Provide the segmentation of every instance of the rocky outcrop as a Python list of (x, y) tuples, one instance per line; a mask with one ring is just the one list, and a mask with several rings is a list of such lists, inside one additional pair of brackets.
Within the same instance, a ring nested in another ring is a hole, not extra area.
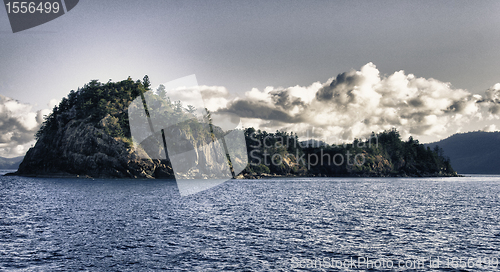
[(140, 153), (144, 150), (135, 150), (131, 147), (131, 143), (125, 139), (112, 137), (106, 133), (106, 120), (102, 119), (97, 126), (84, 120), (71, 120), (51, 135), (44, 135), (38, 140), (35, 146), (28, 151), (17, 172), (18, 175), (33, 176), (70, 176), (116, 178), (173, 178), (173, 173), (169, 161), (146, 159)]
[[(149, 83), (145, 78), (144, 84), (130, 79), (119, 82), (109, 82), (104, 84), (94, 80), (77, 91), (71, 91), (47, 117), (36, 135), (37, 141), (36, 145), (28, 151), (16, 174), (27, 176), (72, 176), (100, 178), (170, 178), (179, 177), (187, 179), (210, 178), (218, 177), (223, 172), (230, 177), (229, 164), (219, 139), (226, 136), (219, 127), (211, 125), (207, 116), (195, 116), (180, 104), (172, 103), (167, 99), (152, 95), (148, 89)], [(156, 127), (163, 123), (157, 120), (168, 120), (168, 125), (162, 126), (161, 130)], [(134, 133), (138, 130), (140, 134), (132, 134), (130, 122), (134, 122)], [(148, 112), (145, 109), (145, 95), (149, 100)], [(135, 147), (132, 138), (142, 143)], [(131, 114), (130, 107), (137, 109)], [(175, 165), (175, 176), (171, 165)], [(165, 149), (166, 143), (168, 147), (168, 153)], [(221, 141), (226, 145), (227, 141)]]
[[(241, 178), (309, 176), (457, 176), (449, 160), (438, 151), (426, 148), (411, 137), (403, 142), (397, 130), (383, 131), (362, 142), (356, 139), (352, 144), (311, 146), (300, 146), (297, 134), (280, 131), (273, 133), (247, 128), (242, 139), (228, 136), (232, 133), (212, 124), (211, 113), (196, 119), (191, 111), (183, 110), (182, 105), (154, 96), (148, 96), (148, 110), (143, 109), (149, 81), (145, 79), (145, 84), (129, 79), (120, 82), (103, 84), (94, 80), (77, 91), (71, 91), (45, 120), (36, 136), (37, 144), (28, 151), (16, 174), (28, 176), (71, 176), (117, 178), (174, 178), (173, 164), (176, 176), (183, 179), (226, 178), (234, 174)], [(154, 124), (164, 124), (157, 120), (169, 120), (168, 125), (160, 125), (151, 136)], [(132, 137), (142, 143), (141, 147), (133, 147)], [(138, 110), (129, 116), (130, 108)], [(134, 134), (130, 127), (135, 121), (138, 126), (132, 125)], [(168, 155), (164, 148), (165, 143), (168, 147)]]
[[(28, 151), (16, 174), (25, 176), (74, 177), (113, 178), (141, 178), (174, 179), (174, 174), (168, 154), (164, 152), (161, 136), (153, 135), (145, 140), (141, 146), (135, 147), (130, 139), (110, 136), (107, 132), (113, 123), (113, 117), (108, 115), (96, 124), (85, 119), (59, 123), (59, 128), (56, 132), (49, 135), (43, 135), (37, 142), (35, 146)], [(187, 156), (175, 158), (189, 160), (179, 165), (195, 165), (194, 169), (177, 169), (177, 175), (185, 179), (203, 179), (210, 178), (223, 170), (224, 164), (217, 162), (225, 159), (219, 148), (213, 148), (208, 143), (212, 140), (209, 136), (193, 138), (189, 131), (185, 131), (172, 127), (165, 130), (167, 137), (174, 134), (178, 140), (183, 138), (168, 150), (173, 154), (189, 151)], [(203, 164), (204, 168), (200, 168)]]

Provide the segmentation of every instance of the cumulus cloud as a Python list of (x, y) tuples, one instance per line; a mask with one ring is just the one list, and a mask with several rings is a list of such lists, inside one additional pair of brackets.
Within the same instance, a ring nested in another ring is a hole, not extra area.
[(22, 103), (16, 100), (0, 95), (0, 156), (9, 157), (24, 155), (30, 145), (34, 143), (34, 135), (43, 121), (43, 116), (49, 114), (50, 110), (42, 110), (35, 112), (32, 109), (32, 105)]
[(498, 129), (495, 124), (490, 124), (492, 125), (488, 125), (483, 128), (483, 131), (488, 132), (493, 132), (498, 131)]
[(253, 89), (245, 93), (244, 97), (227, 101), (226, 107), (218, 109), (222, 112), (230, 112), (241, 116), (245, 124), (268, 130), (283, 129), (298, 132), (312, 131), (315, 137), (343, 139), (351, 139), (355, 137), (366, 137), (372, 133), (395, 127), (400, 131), (403, 137), (414, 136), (431, 136), (437, 139), (459, 131), (465, 125), (475, 120), (482, 120), (485, 114), (500, 118), (500, 84), (496, 84), (486, 92), (485, 98), (462, 89), (453, 88), (450, 83), (444, 82), (431, 78), (421, 78), (399, 71), (387, 76), (381, 76), (374, 63), (368, 63), (358, 71), (354, 70), (340, 74), (324, 83), (317, 82), (306, 87), (296, 86), (288, 88), (278, 88), (268, 87), (263, 90)]
[(486, 104), (484, 106), (488, 107), (489, 117), (490, 119), (494, 118), (496, 119), (500, 118), (500, 83), (498, 83), (486, 90), (484, 99), (479, 102)]
[[(411, 135), (419, 139), (426, 135), (436, 140), (461, 131), (472, 122), (500, 119), (500, 82), (487, 90), (484, 96), (470, 93), (466, 90), (454, 88), (449, 83), (430, 78), (422, 78), (400, 71), (387, 75), (382, 75), (373, 63), (369, 63), (358, 69), (339, 74), (323, 83), (315, 82), (308, 86), (296, 86), (285, 88), (267, 87), (261, 90), (255, 88), (245, 93), (243, 97), (233, 97), (224, 86), (199, 86), (187, 88), (168, 89), (167, 95), (172, 101), (181, 100), (184, 106), (192, 105), (201, 110), (206, 107), (213, 113), (230, 113), (241, 117), (243, 126), (273, 131), (278, 129), (296, 132), (308, 138), (320, 138), (330, 143), (354, 138), (367, 137), (372, 133), (396, 127), (405, 139)], [(22, 155), (30, 144), (34, 143), (34, 135), (43, 121), (43, 116), (50, 113), (49, 109), (33, 112), (32, 106), (0, 95), (0, 156)], [(497, 131), (497, 125), (492, 124), (484, 127), (484, 131)], [(51, 100), (48, 106), (51, 110), (59, 101)]]
[(227, 104), (229, 97), (229, 93), (225, 87), (215, 86), (199, 86), (198, 89), (199, 90), (205, 107), (210, 111), (216, 111), (222, 108)]

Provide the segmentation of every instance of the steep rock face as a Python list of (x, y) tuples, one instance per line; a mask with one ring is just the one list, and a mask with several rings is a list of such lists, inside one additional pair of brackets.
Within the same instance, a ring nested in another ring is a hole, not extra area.
[[(93, 80), (76, 91), (70, 91), (68, 97), (63, 99), (46, 118), (36, 135), (37, 141), (36, 145), (28, 151), (18, 170), (17, 175), (38, 176), (77, 176), (119, 178), (174, 178), (172, 165), (176, 165), (176, 175), (186, 178), (204, 178), (228, 170), (229, 166), (226, 162), (226, 155), (218, 142), (213, 143), (215, 138), (225, 136), (216, 128), (208, 130), (208, 124), (201, 121), (189, 111), (183, 108), (182, 103), (171, 103), (169, 99), (148, 94), (149, 113), (144, 110), (138, 110), (131, 118), (129, 107), (143, 107), (145, 96), (148, 92), (149, 81), (146, 76), (143, 83), (129, 79), (118, 82), (109, 82), (105, 84)], [(136, 148), (132, 141), (133, 136), (130, 126), (130, 120), (140, 120), (140, 128), (148, 138), (141, 138), (142, 145)], [(153, 129), (147, 119), (148, 113), (161, 120), (166, 119), (175, 126), (165, 126), (161, 132), (150, 133)], [(168, 141), (168, 152), (165, 151), (163, 133)], [(140, 97), (143, 103), (132, 103)]]
[[(163, 130), (166, 138), (175, 139), (175, 142), (167, 141), (168, 152), (167, 156), (172, 159), (172, 164), (177, 177), (181, 177), (184, 179), (195, 179), (218, 178), (226, 177), (231, 174), (229, 167), (224, 149), (221, 143), (221, 139), (212, 138), (210, 134), (197, 132), (193, 131), (189, 126), (172, 126)], [(207, 126), (205, 123), (200, 126)], [(207, 127), (204, 131), (208, 131)], [(159, 146), (162, 147), (161, 143)]]
[(45, 176), (66, 175), (96, 177), (119, 178), (173, 178), (173, 173), (168, 161), (145, 159), (140, 154), (141, 150), (134, 151), (127, 142), (121, 139), (112, 137), (105, 132), (105, 118), (98, 126), (79, 120), (71, 120), (64, 126), (60, 127), (54, 135), (44, 136), (38, 140), (35, 146), (28, 151), (17, 173), (23, 175)]
[(360, 174), (366, 176), (390, 176), (393, 171), (394, 171), (394, 167), (389, 160), (381, 155), (371, 155), (366, 152), (362, 152), (363, 159), (364, 159), (363, 163), (359, 165), (353, 164), (347, 165), (347, 171), (351, 174)]
[[(164, 150), (161, 135), (154, 135), (146, 139), (147, 144), (135, 149), (130, 140), (110, 136), (106, 131), (112, 123), (112, 117), (108, 115), (96, 124), (82, 120), (71, 120), (65, 124), (61, 123), (56, 133), (42, 136), (37, 142), (35, 146), (28, 151), (18, 170), (17, 175), (36, 176), (78, 176), (100, 178), (161, 178), (174, 179), (174, 174), (168, 154)], [(211, 137), (199, 137), (195, 140), (192, 135), (188, 132), (173, 128), (165, 129), (167, 137), (175, 134), (177, 139), (186, 139), (177, 141), (175, 146), (169, 147), (170, 155), (183, 152), (189, 151), (187, 156), (179, 157), (184, 161), (179, 165), (188, 167), (185, 169), (178, 167), (178, 175), (186, 179), (201, 178), (211, 178), (224, 171), (228, 172), (228, 166), (225, 162), (225, 157), (219, 142), (208, 144), (212, 141)]]

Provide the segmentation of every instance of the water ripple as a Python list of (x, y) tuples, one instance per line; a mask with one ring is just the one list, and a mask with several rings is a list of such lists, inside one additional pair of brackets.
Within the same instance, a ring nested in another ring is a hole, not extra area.
[[(450, 258), (481, 258), (475, 267), (464, 267), (464, 271), (489, 271), (500, 247), (500, 177), (391, 179), (319, 178), (256, 180), (235, 180), (195, 195), (180, 198), (175, 183), (169, 181), (119, 180), (44, 179), (13, 177), (0, 177), (0, 270), (27, 271), (66, 271), (73, 270), (96, 271), (134, 271), (153, 270), (188, 271), (288, 271), (294, 267), (294, 261), (329, 260), (369, 259), (390, 261), (394, 263), (439, 258), (442, 262), (439, 268), (444, 271), (456, 271)], [(343, 270), (371, 270), (363, 266)], [(407, 267), (399, 267), (392, 270), (405, 271)], [(321, 271), (305, 267), (299, 270)], [(418, 270), (434, 270), (426, 267)]]

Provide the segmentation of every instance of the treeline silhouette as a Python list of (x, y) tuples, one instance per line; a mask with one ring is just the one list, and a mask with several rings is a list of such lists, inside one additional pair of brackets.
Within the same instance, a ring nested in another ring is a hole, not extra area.
[[(375, 134), (365, 140), (356, 139), (350, 144), (316, 146), (300, 142), (297, 133), (282, 131), (270, 133), (252, 128), (248, 128), (244, 131), (246, 139), (249, 163), (244, 172), (246, 174), (305, 175), (340, 176), (350, 175), (359, 176), (410, 176), (451, 175), (455, 174), (448, 158), (444, 156), (442, 149), (425, 147), (416, 140), (410, 137), (407, 141), (403, 141), (398, 131), (394, 129)], [(124, 81), (101, 83), (94, 79), (76, 91), (72, 90), (46, 118), (36, 135), (36, 139), (44, 141), (50, 145), (58, 131), (64, 129), (66, 125), (75, 125), (79, 122), (90, 123), (103, 129), (108, 135), (121, 139), (127, 143), (128, 148), (132, 147), (131, 135), (127, 110), (132, 101), (150, 90), (149, 78), (145, 76), (142, 81), (129, 78)], [(196, 109), (188, 104), (185, 109), (180, 101), (171, 102), (164, 88), (160, 86), (156, 92), (160, 105), (153, 107), (167, 118), (192, 114)], [(210, 120), (210, 113), (207, 118), (189, 121), (184, 124), (187, 133), (191, 133), (194, 138), (204, 131)], [(215, 128), (210, 133), (217, 138), (224, 136), (222, 130)], [(106, 119), (105, 126), (101, 123)]]
[(247, 144), (249, 165), (246, 170), (247, 173), (261, 173), (283, 175), (343, 176), (447, 176), (456, 174), (451, 166), (449, 158), (445, 157), (442, 149), (437, 146), (433, 149), (426, 147), (411, 137), (407, 141), (403, 141), (399, 133), (396, 129), (387, 130), (377, 134), (373, 133), (367, 140), (355, 139), (352, 143), (336, 145), (330, 145), (321, 142), (317, 145), (310, 141), (299, 141), (297, 134), (280, 131), (273, 133), (247, 128), (245, 132)]

